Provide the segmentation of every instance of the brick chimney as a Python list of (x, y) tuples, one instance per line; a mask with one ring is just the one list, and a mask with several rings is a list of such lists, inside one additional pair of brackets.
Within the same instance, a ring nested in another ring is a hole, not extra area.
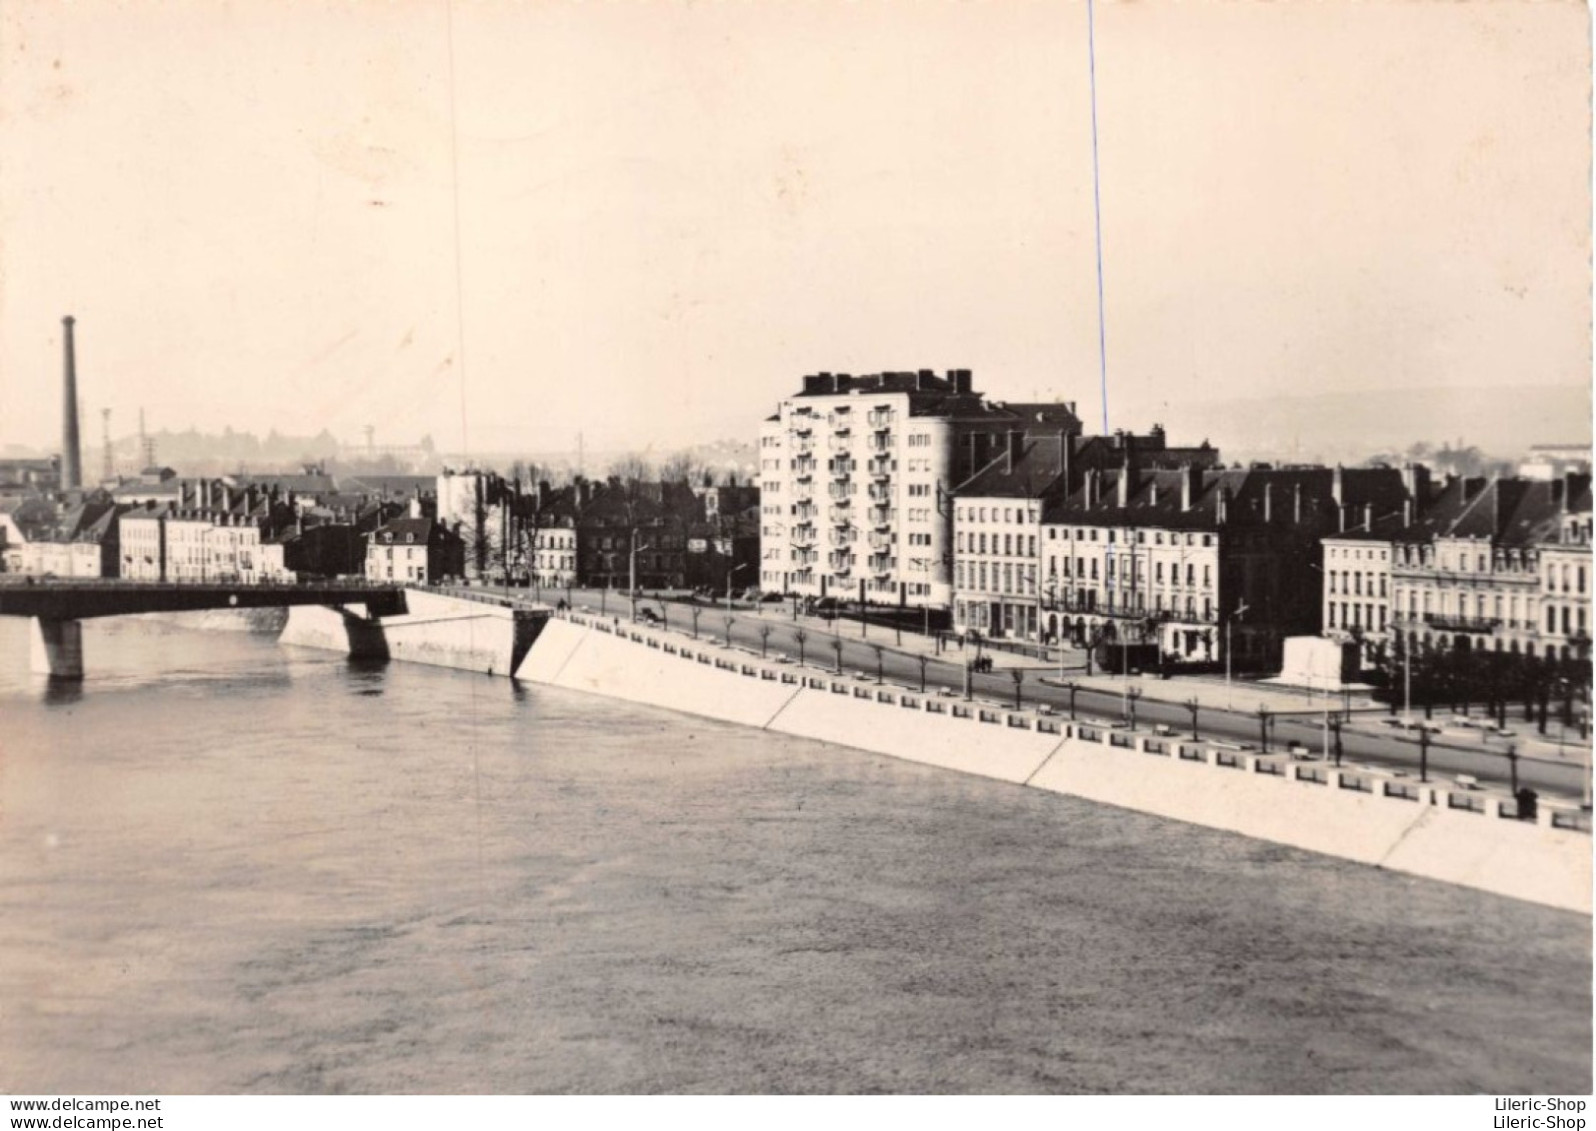
[(82, 478), (75, 363), (74, 316), (68, 315), (63, 318), (63, 399), (61, 489), (65, 491), (82, 489)]

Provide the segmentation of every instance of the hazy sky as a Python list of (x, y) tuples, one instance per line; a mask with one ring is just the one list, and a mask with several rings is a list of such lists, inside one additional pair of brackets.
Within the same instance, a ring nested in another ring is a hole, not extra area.
[[(142, 405), (153, 427), (337, 433), (399, 444), (431, 432), (443, 449), (568, 448), (580, 428), (593, 449), (754, 435), (758, 420), (808, 372), (967, 367), (990, 395), (1073, 399), (1100, 420), (1086, 8), (1082, 2), (828, 2), (417, 2), (0, 0), (0, 440), (53, 445), (59, 432), (60, 315), (76, 314), (83, 408), (112, 407), (114, 433), (131, 433)], [(1095, 9), (1111, 425), (1146, 427), (1166, 402), (1336, 388), (1457, 384), (1513, 387), (1590, 382), (1590, 69), (1586, 9), (1573, 2), (1274, 3), (1139, 0)]]

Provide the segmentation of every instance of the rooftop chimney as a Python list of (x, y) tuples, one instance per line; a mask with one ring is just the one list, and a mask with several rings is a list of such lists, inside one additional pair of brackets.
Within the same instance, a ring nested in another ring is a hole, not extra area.
[(1269, 524), (1272, 520), (1272, 483), (1266, 481), (1264, 485), (1263, 496), (1263, 520), (1265, 524)]
[(69, 491), (81, 489), (82, 484), (74, 342), (74, 316), (63, 316), (63, 340), (64, 360), (61, 489)]
[(1301, 486), (1300, 482), (1293, 484), (1293, 524), (1301, 526), (1302, 518), (1302, 507)]
[(1007, 434), (1007, 469), (1012, 474), (1015, 466), (1023, 455), (1024, 432), (1011, 430)]
[(1335, 504), (1339, 507), (1344, 501), (1343, 468), (1339, 464), (1333, 469), (1332, 488), (1332, 498)]
[(1118, 508), (1123, 509), (1127, 508), (1129, 503), (1130, 476), (1130, 469), (1128, 465), (1120, 471), (1116, 486), (1116, 504)]
[(1188, 464), (1181, 469), (1181, 509), (1183, 513), (1190, 511), (1201, 488), (1201, 471), (1200, 467)]

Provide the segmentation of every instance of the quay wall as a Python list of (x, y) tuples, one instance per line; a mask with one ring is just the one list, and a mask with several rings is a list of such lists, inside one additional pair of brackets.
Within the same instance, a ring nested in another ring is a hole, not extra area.
[(338, 651), (357, 656), (392, 659), (502, 676), (511, 674), (526, 654), (546, 614), (517, 611), (493, 602), (475, 601), (413, 589), (406, 591), (407, 614), (370, 618), (361, 604), (338, 609), (324, 606), (292, 606), (279, 640), (285, 644)]
[(972, 702), (761, 660), (757, 654), (676, 633), (572, 617), (549, 619), (516, 673), (518, 678), (755, 726), (1211, 827), (1383, 868), (1590, 914), (1592, 865), (1588, 817), (1575, 809), (1543, 802), (1537, 820), (1517, 820), (1510, 797), (1351, 764), (1342, 769), (1179, 738), (1121, 731), (981, 701)]

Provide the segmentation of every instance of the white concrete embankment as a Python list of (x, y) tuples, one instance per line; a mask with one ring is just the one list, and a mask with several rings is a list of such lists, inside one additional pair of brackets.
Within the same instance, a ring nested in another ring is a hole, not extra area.
[(1538, 821), (1514, 820), (1512, 801), (1494, 794), (1430, 783), (1366, 768), (1334, 768), (1141, 733), (1134, 735), (986, 704), (969, 703), (761, 661), (757, 656), (676, 634), (572, 619), (549, 620), (516, 675), (520, 678), (713, 717), (1030, 786), (1588, 914), (1591, 910), (1591, 837), (1573, 825), (1585, 820), (1578, 811), (1543, 803)]
[(524, 656), (541, 617), (493, 604), (411, 589), (406, 591), (407, 614), (368, 619), (363, 605), (352, 605), (343, 610), (320, 606), (296, 606), (291, 609), (280, 639), (281, 643), (344, 652), (351, 655), (393, 659), (503, 676), (509, 675)]

